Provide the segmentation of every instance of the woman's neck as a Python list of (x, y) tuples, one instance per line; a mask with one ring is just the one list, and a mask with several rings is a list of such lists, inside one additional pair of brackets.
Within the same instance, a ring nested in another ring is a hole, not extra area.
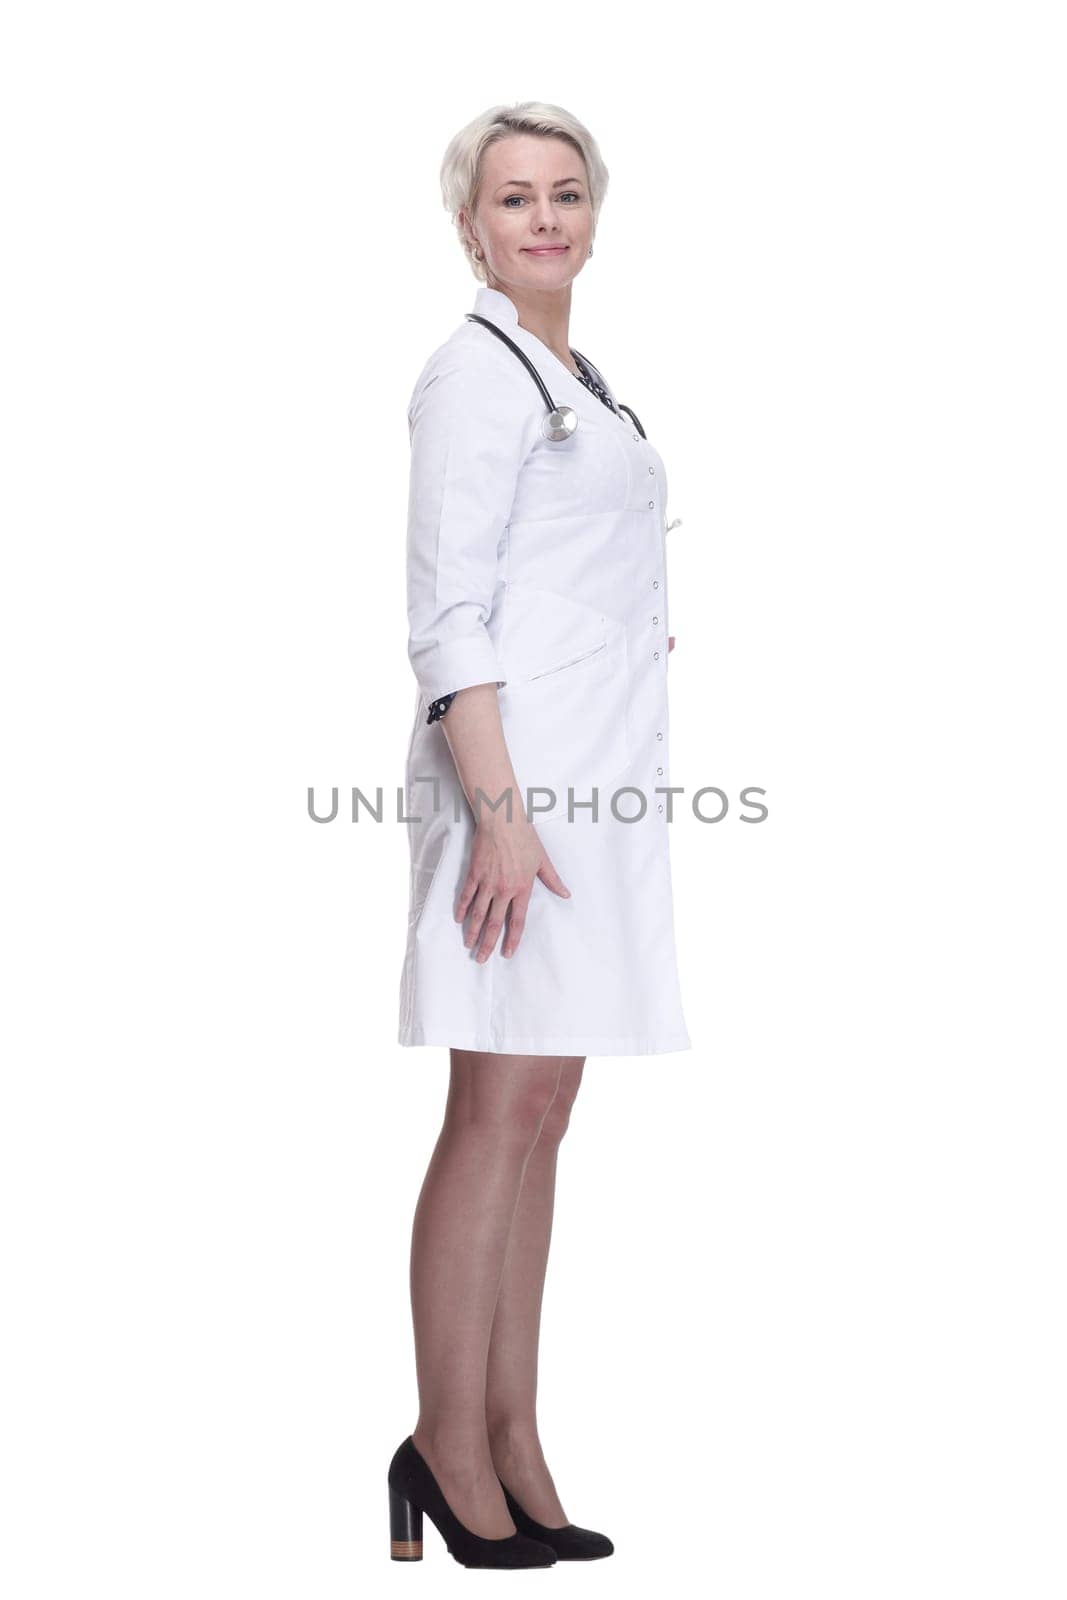
[(571, 355), (569, 344), (569, 324), (571, 301), (571, 286), (555, 291), (536, 291), (514, 286), (491, 283), (490, 287), (497, 288), (516, 304), (519, 325), (542, 342), (568, 370), (577, 375), (577, 364)]

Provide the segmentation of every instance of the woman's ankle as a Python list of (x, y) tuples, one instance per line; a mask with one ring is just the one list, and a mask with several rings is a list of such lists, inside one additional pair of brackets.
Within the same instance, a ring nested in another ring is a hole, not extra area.
[(487, 1432), (490, 1451), (495, 1462), (515, 1458), (542, 1457), (536, 1418), (509, 1416), (487, 1420)]
[(420, 1419), (412, 1431), (414, 1445), (429, 1463), (436, 1462), (465, 1477), (475, 1478), (485, 1473), (492, 1465), (492, 1455), (485, 1429), (472, 1426), (426, 1422)]

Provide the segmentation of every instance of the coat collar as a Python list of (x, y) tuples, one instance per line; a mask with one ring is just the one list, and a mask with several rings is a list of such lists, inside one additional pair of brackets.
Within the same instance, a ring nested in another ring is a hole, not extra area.
[(513, 301), (502, 292), (487, 286), (481, 286), (477, 292), (473, 309), (478, 314), (493, 322), (508, 332), (518, 326), (518, 310)]

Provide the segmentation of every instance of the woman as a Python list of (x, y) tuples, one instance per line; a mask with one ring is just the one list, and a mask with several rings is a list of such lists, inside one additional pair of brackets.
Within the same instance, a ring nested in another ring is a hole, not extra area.
[[(540, 1310), (552, 1219), (556, 1158), (588, 1055), (653, 1054), (690, 1048), (677, 984), (668, 842), (667, 607), (663, 461), (595, 368), (569, 346), (571, 285), (588, 260), (608, 176), (594, 138), (559, 106), (529, 104), (487, 111), (452, 139), (442, 166), (443, 194), (476, 277), (474, 315), (432, 354), (416, 383), (409, 410), (412, 452), (408, 536), (409, 655), (419, 688), (406, 774), (411, 864), (409, 932), (401, 984), (399, 1042), (450, 1048), (450, 1079), (444, 1121), (415, 1212), (410, 1270), (420, 1416), (389, 1465), (392, 1557), (421, 1559), (424, 1510), (464, 1565), (528, 1566), (611, 1554), (612, 1541), (568, 1521), (540, 1446), (535, 1405)], [(494, 329), (522, 351), (546, 387), (553, 415), (525, 363)]]

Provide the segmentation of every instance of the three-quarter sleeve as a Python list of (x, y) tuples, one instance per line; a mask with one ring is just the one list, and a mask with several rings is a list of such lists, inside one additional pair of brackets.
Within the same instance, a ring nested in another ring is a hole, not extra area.
[(530, 401), (484, 359), (462, 349), (428, 363), (415, 388), (408, 411), (411, 451), (407, 547), (408, 655), (425, 703), (431, 707), (465, 687), (490, 682), (501, 688), (507, 681), (487, 625), (506, 569), (506, 534), (521, 466), (532, 442)]

